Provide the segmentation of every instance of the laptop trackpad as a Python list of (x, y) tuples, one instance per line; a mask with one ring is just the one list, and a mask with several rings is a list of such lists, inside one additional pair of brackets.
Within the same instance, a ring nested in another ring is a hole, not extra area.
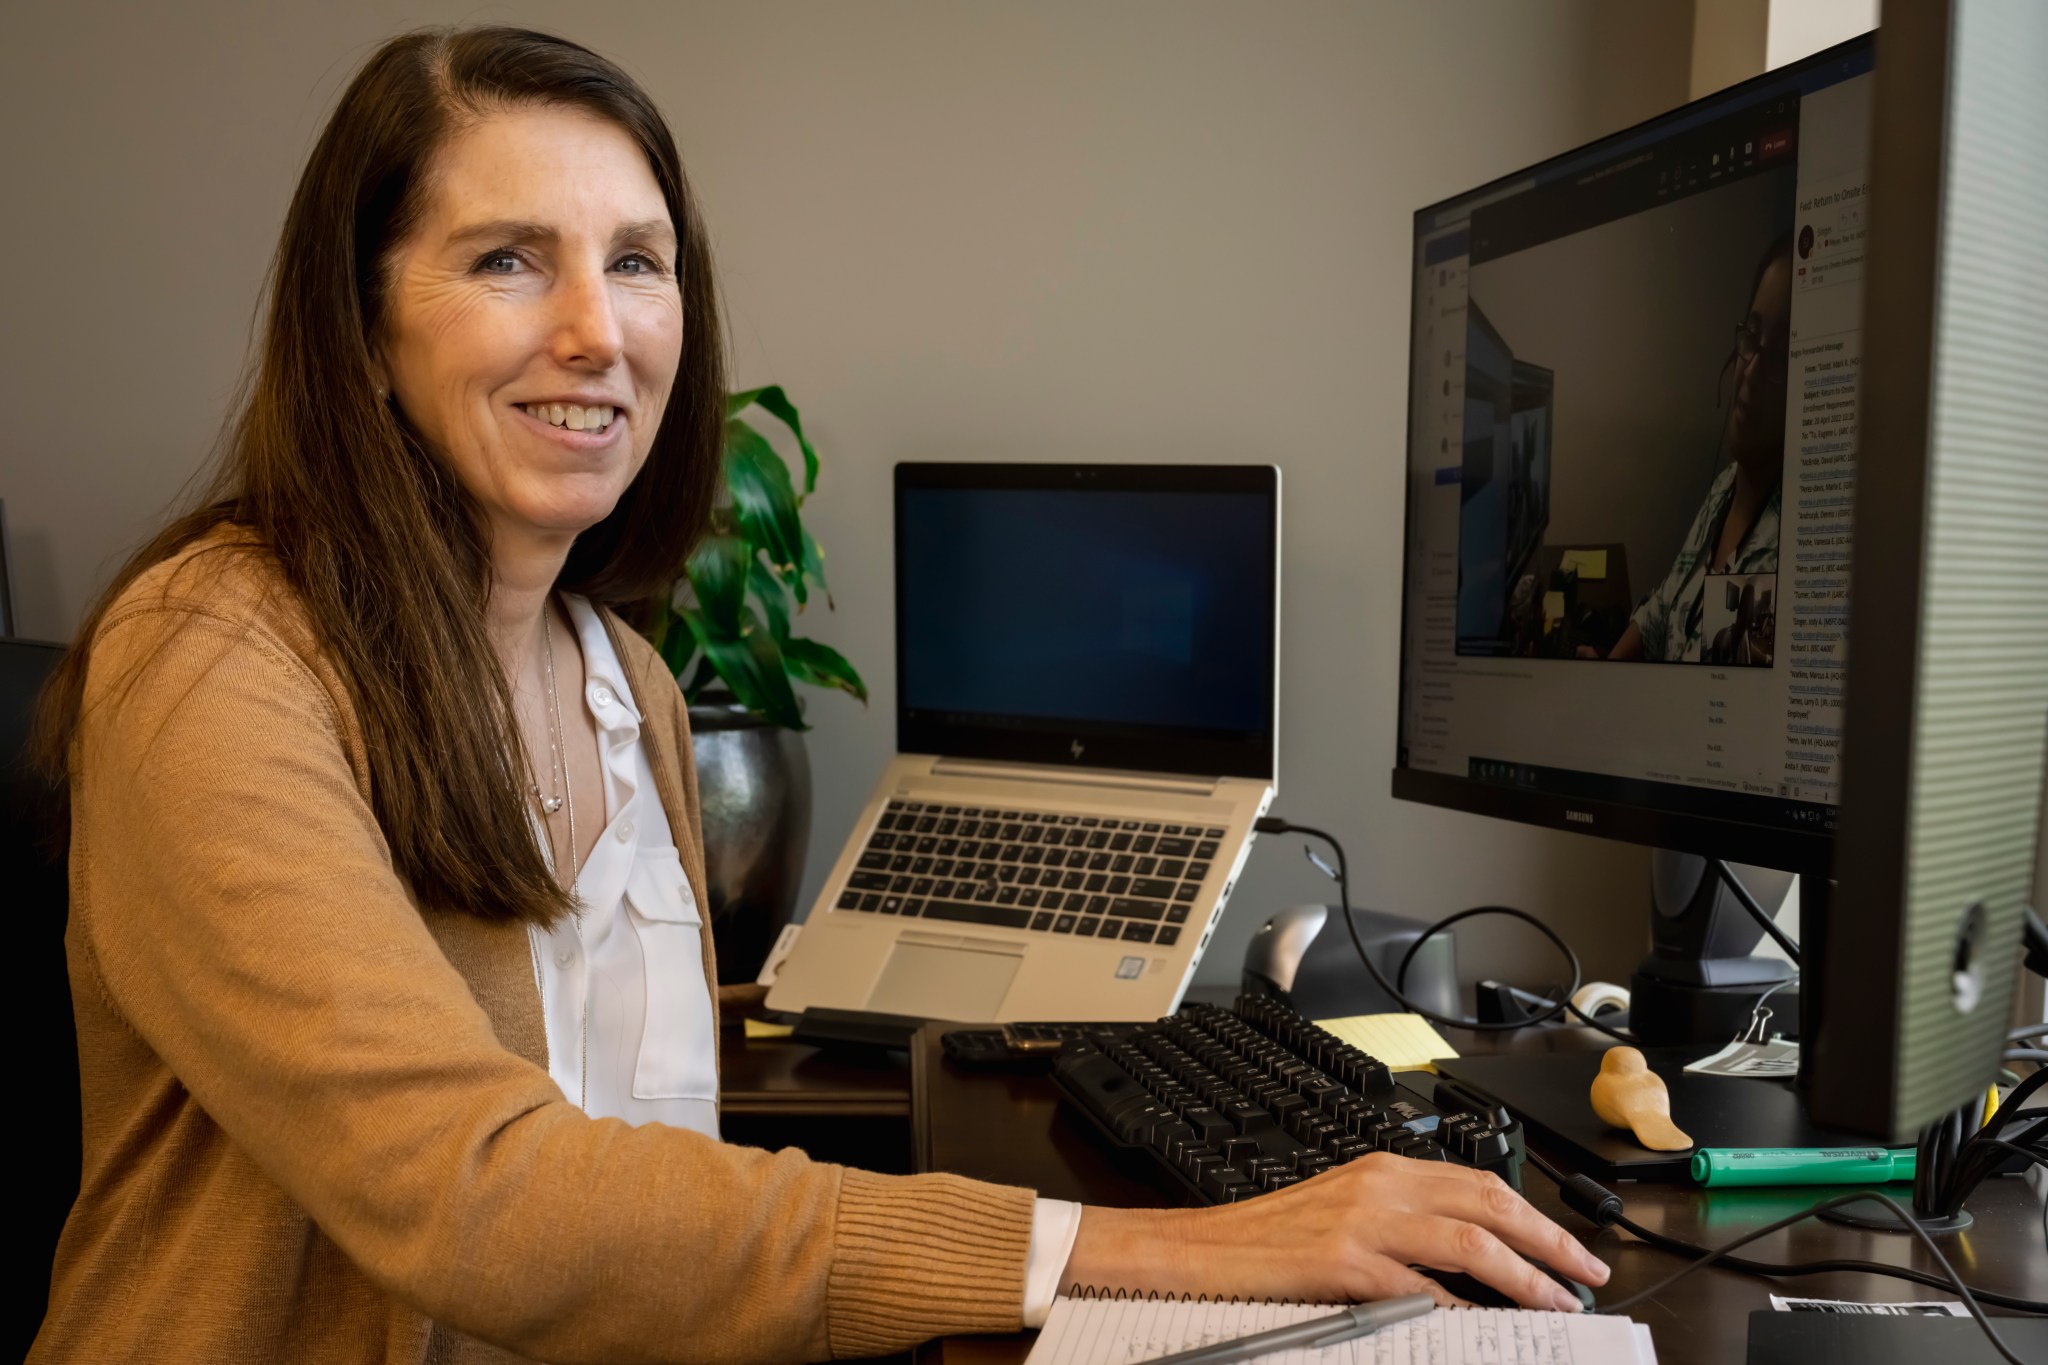
[(868, 1000), (869, 1007), (895, 1013), (948, 1021), (976, 1022), (993, 1019), (1022, 960), (1021, 955), (897, 942)]

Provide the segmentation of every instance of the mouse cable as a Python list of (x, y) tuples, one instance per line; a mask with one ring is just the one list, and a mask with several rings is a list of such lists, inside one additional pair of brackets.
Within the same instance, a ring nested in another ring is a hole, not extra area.
[(1398, 974), (1405, 979), (1406, 968), (1423, 942), (1468, 918), (1495, 913), (1525, 921), (1555, 945), (1570, 965), (1571, 981), (1562, 996), (1525, 1020), (1495, 1023), (1442, 1014), (1415, 1001), (1385, 975), (1363, 943), (1350, 909), (1347, 859), (1340, 841), (1325, 831), (1269, 816), (1254, 821), (1254, 831), (1266, 834), (1300, 833), (1328, 843), (1338, 862), (1333, 876), (1338, 885), (1344, 920), (1357, 955), (1375, 984), (1401, 1007), (1437, 1025), (1493, 1033), (1507, 1032), (1558, 1019), (1570, 1007), (1569, 999), (1582, 985), (1582, 968), (1576, 953), (1553, 929), (1525, 911), (1505, 906), (1479, 906), (1460, 911), (1428, 926), (1410, 947)]
[[(1762, 1262), (1727, 1254), (1743, 1245), (1851, 1197), (1889, 1198), (1861, 1193), (1821, 1204), (1713, 1250), (1641, 1226), (1625, 1216), (1621, 1199), (1589, 1176), (1567, 1176), (1533, 1151), (1525, 1153), (1527, 1161), (1559, 1186), (1565, 1204), (1600, 1227), (1618, 1227), (1654, 1248), (1691, 1259), (1693, 1263), (1645, 1293), (1654, 1293), (1710, 1262), (1720, 1261), (1732, 1269), (1767, 1278), (1791, 1278), (1824, 1273), (1862, 1273), (1905, 1280), (2022, 1314), (2048, 1316), (2048, 1303), (1964, 1285), (1950, 1268), (1947, 1278), (1908, 1267), (1850, 1258), (1826, 1259), (1792, 1263)], [(1601, 1312), (1638, 1302), (1645, 1294), (1637, 1294), (1617, 1305), (1603, 1306)], [(1926, 1241), (1925, 1232), (1913, 1223), (1912, 1228)], [(1937, 1252), (1937, 1261), (1949, 1270)]]

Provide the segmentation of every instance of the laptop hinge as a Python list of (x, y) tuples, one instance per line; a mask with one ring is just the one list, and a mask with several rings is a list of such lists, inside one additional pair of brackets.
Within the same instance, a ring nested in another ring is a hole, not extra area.
[(1064, 770), (1035, 765), (1012, 765), (972, 762), (939, 758), (930, 771), (935, 776), (1052, 783), (1097, 789), (1115, 789), (1207, 797), (1215, 794), (1220, 780), (1191, 777), (1165, 777), (1156, 775), (1102, 770)]

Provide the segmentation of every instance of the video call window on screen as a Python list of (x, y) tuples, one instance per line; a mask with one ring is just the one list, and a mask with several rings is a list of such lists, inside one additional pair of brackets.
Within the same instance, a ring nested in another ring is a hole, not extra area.
[(1456, 633), (1459, 655), (1771, 667), (1774, 657), (1799, 101), (1790, 96), (1693, 133), (1685, 154), (1657, 166), (1623, 156), (1616, 167), (1533, 187), (1472, 210), (1465, 314)]

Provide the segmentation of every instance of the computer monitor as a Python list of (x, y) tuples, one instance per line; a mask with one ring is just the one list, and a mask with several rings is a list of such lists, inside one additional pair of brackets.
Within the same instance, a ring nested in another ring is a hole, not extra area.
[(1826, 867), (1836, 813), (1861, 301), (1860, 277), (1872, 86), (1872, 44), (1864, 38), (1417, 213), (1396, 796), (1795, 871)]
[(2041, 793), (2048, 664), (2048, 451), (2024, 395), (2048, 391), (2048, 276), (2041, 221), (2016, 209), (2047, 195), (2048, 96), (2019, 53), (2043, 51), (2043, 10), (1994, 0), (1888, 5), (1885, 68), (1867, 36), (1417, 213), (1396, 797), (1808, 874), (1802, 914), (1802, 1110), (1817, 1124), (1898, 1141), (1955, 1109), (1991, 1077), (2010, 1000)]

